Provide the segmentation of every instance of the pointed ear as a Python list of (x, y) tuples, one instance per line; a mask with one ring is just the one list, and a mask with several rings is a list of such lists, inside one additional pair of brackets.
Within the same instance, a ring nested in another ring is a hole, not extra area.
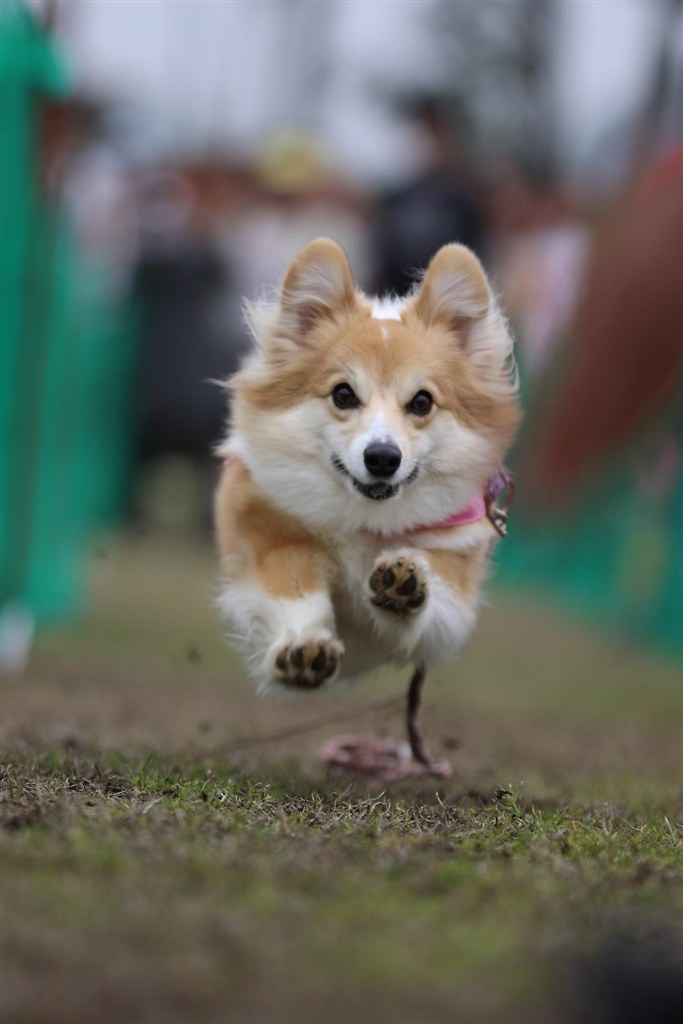
[(504, 317), (495, 300), (483, 268), (475, 254), (462, 245), (450, 244), (440, 249), (430, 263), (412, 308), (415, 315), (426, 325), (441, 324), (451, 332), (477, 379), (490, 393), (503, 397), (514, 397), (519, 387), (513, 352), (513, 340)]
[(438, 323), (458, 333), (467, 349), (469, 335), (473, 327), (487, 315), (492, 305), (492, 296), (486, 275), (481, 264), (472, 251), (460, 244), (449, 244), (440, 249), (430, 263), (415, 301), (414, 310), (418, 317), (427, 325)]
[(356, 302), (354, 283), (347, 257), (339, 245), (330, 239), (318, 238), (306, 245), (287, 271), (280, 295), (277, 338), (287, 344), (290, 349), (306, 347), (309, 334), (315, 325), (326, 319), (333, 319), (338, 315), (351, 312)]

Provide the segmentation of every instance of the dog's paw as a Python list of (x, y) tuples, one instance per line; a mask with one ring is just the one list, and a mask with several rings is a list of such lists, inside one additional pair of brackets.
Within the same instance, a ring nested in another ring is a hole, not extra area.
[(396, 556), (382, 555), (377, 561), (368, 581), (371, 604), (400, 616), (416, 614), (423, 606), (427, 597), (427, 585), (425, 571), (419, 563), (406, 554)]
[(342, 642), (325, 632), (321, 631), (316, 633), (312, 633), (293, 642), (284, 645), (277, 650), (274, 661), (274, 676), (278, 683), (296, 689), (315, 689), (334, 676), (338, 669), (344, 650)]

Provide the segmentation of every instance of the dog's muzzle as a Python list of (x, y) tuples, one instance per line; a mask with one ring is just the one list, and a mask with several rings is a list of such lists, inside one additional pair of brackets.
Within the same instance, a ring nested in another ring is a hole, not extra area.
[[(398, 495), (402, 483), (411, 483), (416, 479), (419, 471), (417, 465), (405, 480), (398, 483), (391, 483), (385, 479), (379, 479), (370, 483), (366, 484), (356, 479), (348, 470), (342, 461), (335, 455), (331, 461), (335, 469), (342, 475), (350, 479), (355, 489), (366, 498), (375, 501), (381, 501), (389, 499)], [(396, 447), (399, 457), (399, 462), (389, 475), (393, 475), (400, 464), (400, 450)]]

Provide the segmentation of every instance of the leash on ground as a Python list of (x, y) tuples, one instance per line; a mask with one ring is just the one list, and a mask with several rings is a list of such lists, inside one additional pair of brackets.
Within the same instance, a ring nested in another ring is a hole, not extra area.
[(201, 753), (192, 759), (197, 761), (214, 757), (227, 757), (267, 744), (279, 742), (323, 728), (327, 726), (388, 710), (405, 706), (405, 696), (400, 696), (352, 708), (345, 712), (339, 712), (322, 716), (294, 725), (270, 732), (243, 737), (226, 746), (220, 746)]

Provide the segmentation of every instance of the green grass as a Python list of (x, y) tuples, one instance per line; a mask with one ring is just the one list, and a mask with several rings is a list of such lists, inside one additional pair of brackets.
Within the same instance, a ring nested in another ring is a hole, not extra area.
[[(140, 542), (123, 544), (97, 565), (92, 607), (80, 624), (40, 638), (29, 676), (4, 688), (1, 798), (3, 880), (3, 991), (7, 1018), (16, 1021), (181, 1022), (225, 1021), (340, 1022), (560, 1022), (568, 1019), (568, 994), (588, 990), (585, 962), (626, 932), (636, 943), (652, 935), (669, 951), (683, 907), (681, 863), (680, 690), (677, 670), (645, 654), (616, 649), (542, 608), (502, 600), (487, 616), (460, 666), (438, 674), (428, 692), (425, 725), (436, 747), (457, 734), (454, 780), (389, 787), (325, 774), (312, 755), (317, 734), (231, 756), (215, 754), (244, 733), (261, 733), (360, 703), (359, 691), (336, 702), (274, 706), (255, 702), (236, 662), (226, 655), (207, 605), (213, 568), (209, 553)], [(370, 700), (395, 691), (396, 674), (385, 671), (360, 692)], [(374, 716), (362, 727), (386, 725)]]
[[(282, 1020), (314, 1019), (331, 992), (340, 1000), (341, 1019), (353, 1020), (364, 1005), (379, 1021), (426, 1004), (433, 1020), (446, 1020), (455, 1006), (472, 1019), (518, 1019), (508, 1014), (531, 1014), (547, 993), (561, 956), (606, 933), (622, 912), (667, 920), (683, 909), (680, 887), (681, 833), (661, 807), (639, 814), (602, 806), (539, 806), (515, 793), (499, 792), (487, 803), (472, 799), (452, 805), (433, 794), (369, 793), (291, 776), (247, 776), (218, 764), (169, 764), (154, 756), (142, 762), (114, 756), (94, 763), (55, 752), (30, 761), (9, 757), (3, 779), (5, 921), (21, 951), (28, 945), (37, 961), (59, 959), (62, 947), (79, 950), (79, 969), (98, 981), (93, 999), (109, 997), (109, 964), (134, 957), (140, 948), (153, 951), (146, 968), (165, 986), (187, 986), (171, 965), (196, 960), (214, 1002), (230, 999), (232, 1020), (270, 1012), (269, 993), (277, 990)], [(126, 973), (135, 983), (125, 1019), (136, 1019), (144, 993), (130, 961)]]

